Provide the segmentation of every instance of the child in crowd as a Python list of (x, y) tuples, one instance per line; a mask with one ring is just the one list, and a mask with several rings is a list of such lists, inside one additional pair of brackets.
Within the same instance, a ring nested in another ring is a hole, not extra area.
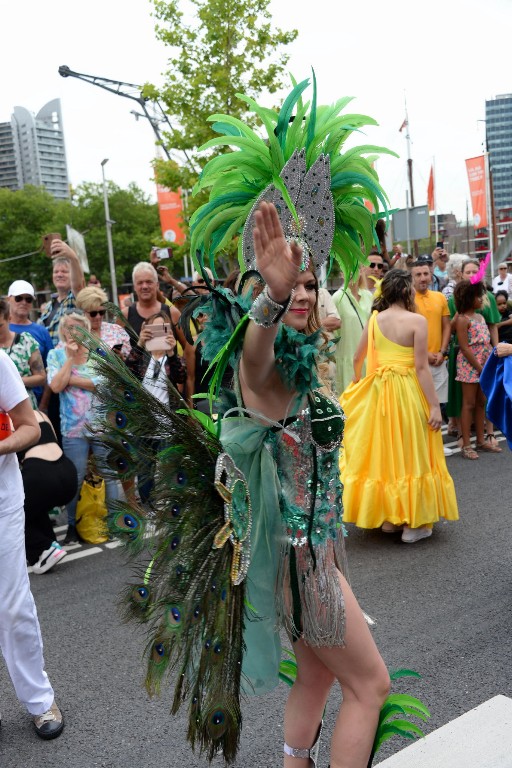
[(509, 306), (508, 302), (509, 296), (506, 290), (499, 290), (495, 295), (496, 303), (501, 316), (501, 321), (497, 324), (499, 340), (501, 342), (512, 343), (512, 311)]
[[(458, 315), (455, 326), (459, 347), (457, 358), (457, 367), (456, 380), (462, 383), (462, 401), (461, 420), (462, 442), (461, 454), (464, 459), (475, 460), (479, 458), (477, 450), (496, 453), (501, 452), (501, 448), (485, 439), (484, 433), (485, 415), (485, 397), (479, 383), (480, 374), (492, 350), (489, 330), (484, 318), (475, 311), (482, 308), (486, 291), (484, 284), (480, 282), (472, 283), (468, 280), (461, 280), (454, 289), (454, 300)], [(476, 432), (476, 451), (470, 443), (471, 425), (474, 421)]]

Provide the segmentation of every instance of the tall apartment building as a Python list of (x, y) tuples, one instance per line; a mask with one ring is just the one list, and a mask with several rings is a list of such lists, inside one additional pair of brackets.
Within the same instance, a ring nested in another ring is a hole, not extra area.
[(70, 197), (60, 99), (55, 99), (47, 103), (36, 115), (21, 107), (15, 107), (10, 123), (0, 123), (0, 187), (16, 190), (22, 189), (25, 185), (44, 186), (56, 199), (66, 199)]
[(512, 207), (512, 94), (500, 95), (493, 99), (486, 102), (486, 140), (493, 183), (495, 211)]

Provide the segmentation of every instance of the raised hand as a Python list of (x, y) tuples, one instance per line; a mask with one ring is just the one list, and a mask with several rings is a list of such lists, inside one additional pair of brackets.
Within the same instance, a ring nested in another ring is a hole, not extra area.
[(81, 350), (79, 344), (74, 340), (68, 341), (65, 345), (66, 356), (74, 362), (80, 355)]
[(302, 260), (302, 248), (296, 243), (290, 244), (286, 241), (276, 209), (273, 204), (262, 202), (255, 216), (255, 227), (253, 231), (254, 248), (257, 268), (267, 285), (270, 297), (280, 303), (287, 300), (296, 284)]

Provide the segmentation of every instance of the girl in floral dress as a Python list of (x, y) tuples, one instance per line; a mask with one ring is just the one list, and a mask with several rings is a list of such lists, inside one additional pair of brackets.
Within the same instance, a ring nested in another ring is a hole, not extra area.
[[(476, 312), (483, 304), (485, 293), (485, 285), (481, 282), (472, 283), (468, 280), (463, 280), (454, 288), (454, 300), (458, 315), (455, 328), (460, 348), (457, 357), (457, 369), (456, 380), (462, 383), (462, 394), (461, 427), (463, 444), (461, 450), (462, 457), (473, 461), (479, 458), (477, 451), (501, 452), (501, 448), (485, 441), (484, 436), (485, 410), (485, 397), (479, 383), (480, 374), (492, 350), (488, 326), (482, 316)], [(475, 423), (476, 437), (475, 451), (470, 441), (472, 423)]]

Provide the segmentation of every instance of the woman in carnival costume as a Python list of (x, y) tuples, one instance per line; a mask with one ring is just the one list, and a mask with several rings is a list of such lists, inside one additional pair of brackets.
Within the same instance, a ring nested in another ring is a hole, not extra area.
[[(264, 622), (247, 622), (248, 668), (254, 681), (267, 679), (266, 688), (275, 685), (275, 673), (281, 650), (274, 626), (284, 625), (293, 644), (298, 666), (297, 679), (291, 690), (285, 713), (285, 766), (290, 768), (315, 765), (314, 745), (318, 740), (321, 717), (332, 685), (337, 679), (343, 691), (343, 704), (332, 736), (331, 767), (367, 766), (380, 709), (389, 689), (389, 676), (346, 578), (343, 537), (340, 526), (341, 490), (336, 464), (343, 423), (341, 410), (317, 390), (313, 378), (309, 392), (291, 380), (276, 358), (281, 351), (282, 339), (276, 344), (281, 318), (285, 327), (306, 335), (317, 329), (317, 282), (313, 265), (297, 244), (286, 242), (275, 207), (262, 201), (255, 217), (254, 238), (257, 268), (267, 286), (252, 305), (237, 376), (244, 413), (238, 419), (226, 418), (223, 428), (223, 444), (247, 478), (259, 473), (258, 481), (250, 484), (256, 530), (251, 544), (255, 548), (248, 574), (248, 599)], [(267, 649), (265, 655), (255, 652), (250, 636), (260, 650)], [(269, 534), (274, 544), (270, 549), (263, 543)], [(261, 590), (263, 573), (267, 596)], [(274, 614), (280, 621), (269, 620)]]
[[(278, 685), (281, 654), (279, 629), (284, 627), (292, 641), (299, 669), (285, 711), (284, 768), (314, 768), (323, 711), (333, 682), (340, 682), (344, 700), (332, 735), (331, 768), (365, 768), (369, 761), (381, 706), (389, 690), (389, 676), (347, 580), (342, 529), (338, 452), (343, 430), (343, 415), (337, 403), (322, 393), (317, 367), (326, 346), (317, 315), (318, 268), (336, 259), (350, 280), (376, 240), (374, 220), (364, 201), (386, 208), (386, 199), (372, 165), (378, 148), (365, 145), (341, 152), (352, 132), (376, 121), (358, 114), (339, 114), (351, 99), (343, 99), (328, 107), (317, 107), (315, 86), (311, 105), (301, 101), (308, 80), (295, 85), (279, 112), (261, 108), (246, 96), (240, 96), (260, 118), (267, 132), (265, 140), (232, 116), (214, 115), (212, 128), (221, 135), (204, 146), (232, 145), (239, 150), (212, 158), (202, 172), (196, 189), (210, 188), (210, 200), (191, 217), (191, 250), (207, 283), (206, 262), (215, 275), (215, 255), (237, 237), (243, 284), (238, 295), (217, 286), (191, 302), (191, 310), (208, 315), (200, 340), (214, 370), (209, 398), (221, 403), (217, 424), (203, 414), (186, 408), (176, 392), (168, 410), (150, 399), (112, 356), (96, 356), (106, 378), (117, 382), (98, 391), (108, 410), (112, 467), (121, 473), (136, 472), (138, 436), (150, 431), (160, 437), (153, 503), (155, 532), (150, 557), (126, 592), (127, 615), (147, 624), (149, 638), (147, 688), (158, 691), (165, 672), (174, 671), (176, 681), (172, 713), (184, 705), (189, 709), (188, 739), (211, 759), (220, 750), (228, 763), (236, 758), (241, 726), (240, 693), (264, 693)], [(145, 510), (121, 503), (110, 527), (139, 555), (145, 544)], [(246, 276), (255, 276), (265, 283), (262, 292), (243, 290)], [(228, 365), (234, 370), (233, 389), (222, 391), (221, 382)]]

